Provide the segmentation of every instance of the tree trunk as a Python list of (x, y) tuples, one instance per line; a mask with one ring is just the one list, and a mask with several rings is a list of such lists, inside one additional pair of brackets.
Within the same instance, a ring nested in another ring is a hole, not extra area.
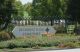
[(51, 20), (51, 26), (53, 26), (53, 20)]

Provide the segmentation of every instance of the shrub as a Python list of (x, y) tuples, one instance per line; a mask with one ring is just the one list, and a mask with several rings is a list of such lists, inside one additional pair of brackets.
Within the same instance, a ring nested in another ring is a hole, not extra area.
[(2, 31), (1, 33), (0, 31), (0, 41), (3, 41), (12, 39), (13, 36), (14, 35), (7, 32)]
[(0, 49), (3, 49), (9, 47), (7, 46), (8, 42), (6, 41), (4, 42), (0, 42)]
[(11, 49), (16, 48), (16, 45), (13, 43), (8, 43), (7, 48)]
[[(37, 37), (39, 36), (35, 37), (35, 39), (31, 37), (27, 38), (23, 39), (25, 38), (21, 39), (23, 38), (19, 39), (21, 38), (18, 39), (14, 39), (6, 41), (1, 41), (0, 44), (0, 48), (11, 48), (9, 49), (18, 48), (30, 48), (39, 49), (41, 47), (49, 47), (56, 46), (57, 48), (57, 45), (60, 49), (62, 47), (63, 48), (75, 48), (77, 46), (80, 47), (80, 44), (80, 43), (75, 43), (79, 41), (78, 38), (80, 37), (76, 36), (63, 36), (65, 37), (58, 36), (60, 37), (56, 36), (50, 38), (48, 37), (42, 37), (44, 36), (40, 37), (42, 36)], [(78, 46), (78, 45), (79, 45), (79, 46)]]
[(72, 42), (67, 42), (69, 43), (65, 43), (59, 44), (59, 48), (76, 48), (76, 44)]
[(36, 45), (37, 46), (31, 48), (35, 49), (40, 49), (40, 46)]
[(56, 24), (58, 25), (54, 25), (54, 29), (58, 32), (55, 33), (66, 33), (66, 30), (64, 26), (62, 25)]
[(80, 35), (80, 26), (79, 26), (75, 28), (74, 31), (76, 35)]
[(12, 32), (13, 28), (14, 30), (15, 25), (11, 23), (9, 23), (9, 24), (5, 30), (3, 31)]

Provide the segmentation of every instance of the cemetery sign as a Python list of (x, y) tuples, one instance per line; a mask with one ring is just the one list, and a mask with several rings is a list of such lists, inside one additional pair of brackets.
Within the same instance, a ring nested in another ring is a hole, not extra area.
[(56, 32), (56, 30), (51, 26), (17, 26), (12, 30), (14, 31), (12, 31), (15, 36), (19, 36), (28, 35), (40, 35), (45, 33), (45, 32), (53, 34), (57, 33)]

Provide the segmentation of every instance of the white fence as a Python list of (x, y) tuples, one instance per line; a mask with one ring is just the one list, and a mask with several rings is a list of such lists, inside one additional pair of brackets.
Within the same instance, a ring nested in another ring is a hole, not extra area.
[(50, 25), (52, 23), (50, 21), (46, 22), (42, 21), (38, 21), (30, 20), (22, 20), (18, 21), (16, 20), (11, 22), (16, 25), (42, 25), (40, 26), (46, 25)]
[[(12, 23), (19, 26), (23, 25), (21, 26), (26, 25), (34, 25), (45, 26), (43, 25), (47, 26), (46, 25), (48, 26), (49, 25), (50, 27), (51, 23), (51, 21), (45, 21), (33, 20), (19, 20), (21, 21), (16, 20), (12, 20)], [(63, 20), (58, 21), (60, 20), (54, 20), (52, 23), (55, 24), (65, 24), (65, 21)]]

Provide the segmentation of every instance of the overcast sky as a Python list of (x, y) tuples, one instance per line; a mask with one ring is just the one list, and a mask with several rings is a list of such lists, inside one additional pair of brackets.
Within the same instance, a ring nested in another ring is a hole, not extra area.
[(23, 3), (21, 4), (25, 4), (29, 2), (32, 2), (34, 0), (19, 0)]

